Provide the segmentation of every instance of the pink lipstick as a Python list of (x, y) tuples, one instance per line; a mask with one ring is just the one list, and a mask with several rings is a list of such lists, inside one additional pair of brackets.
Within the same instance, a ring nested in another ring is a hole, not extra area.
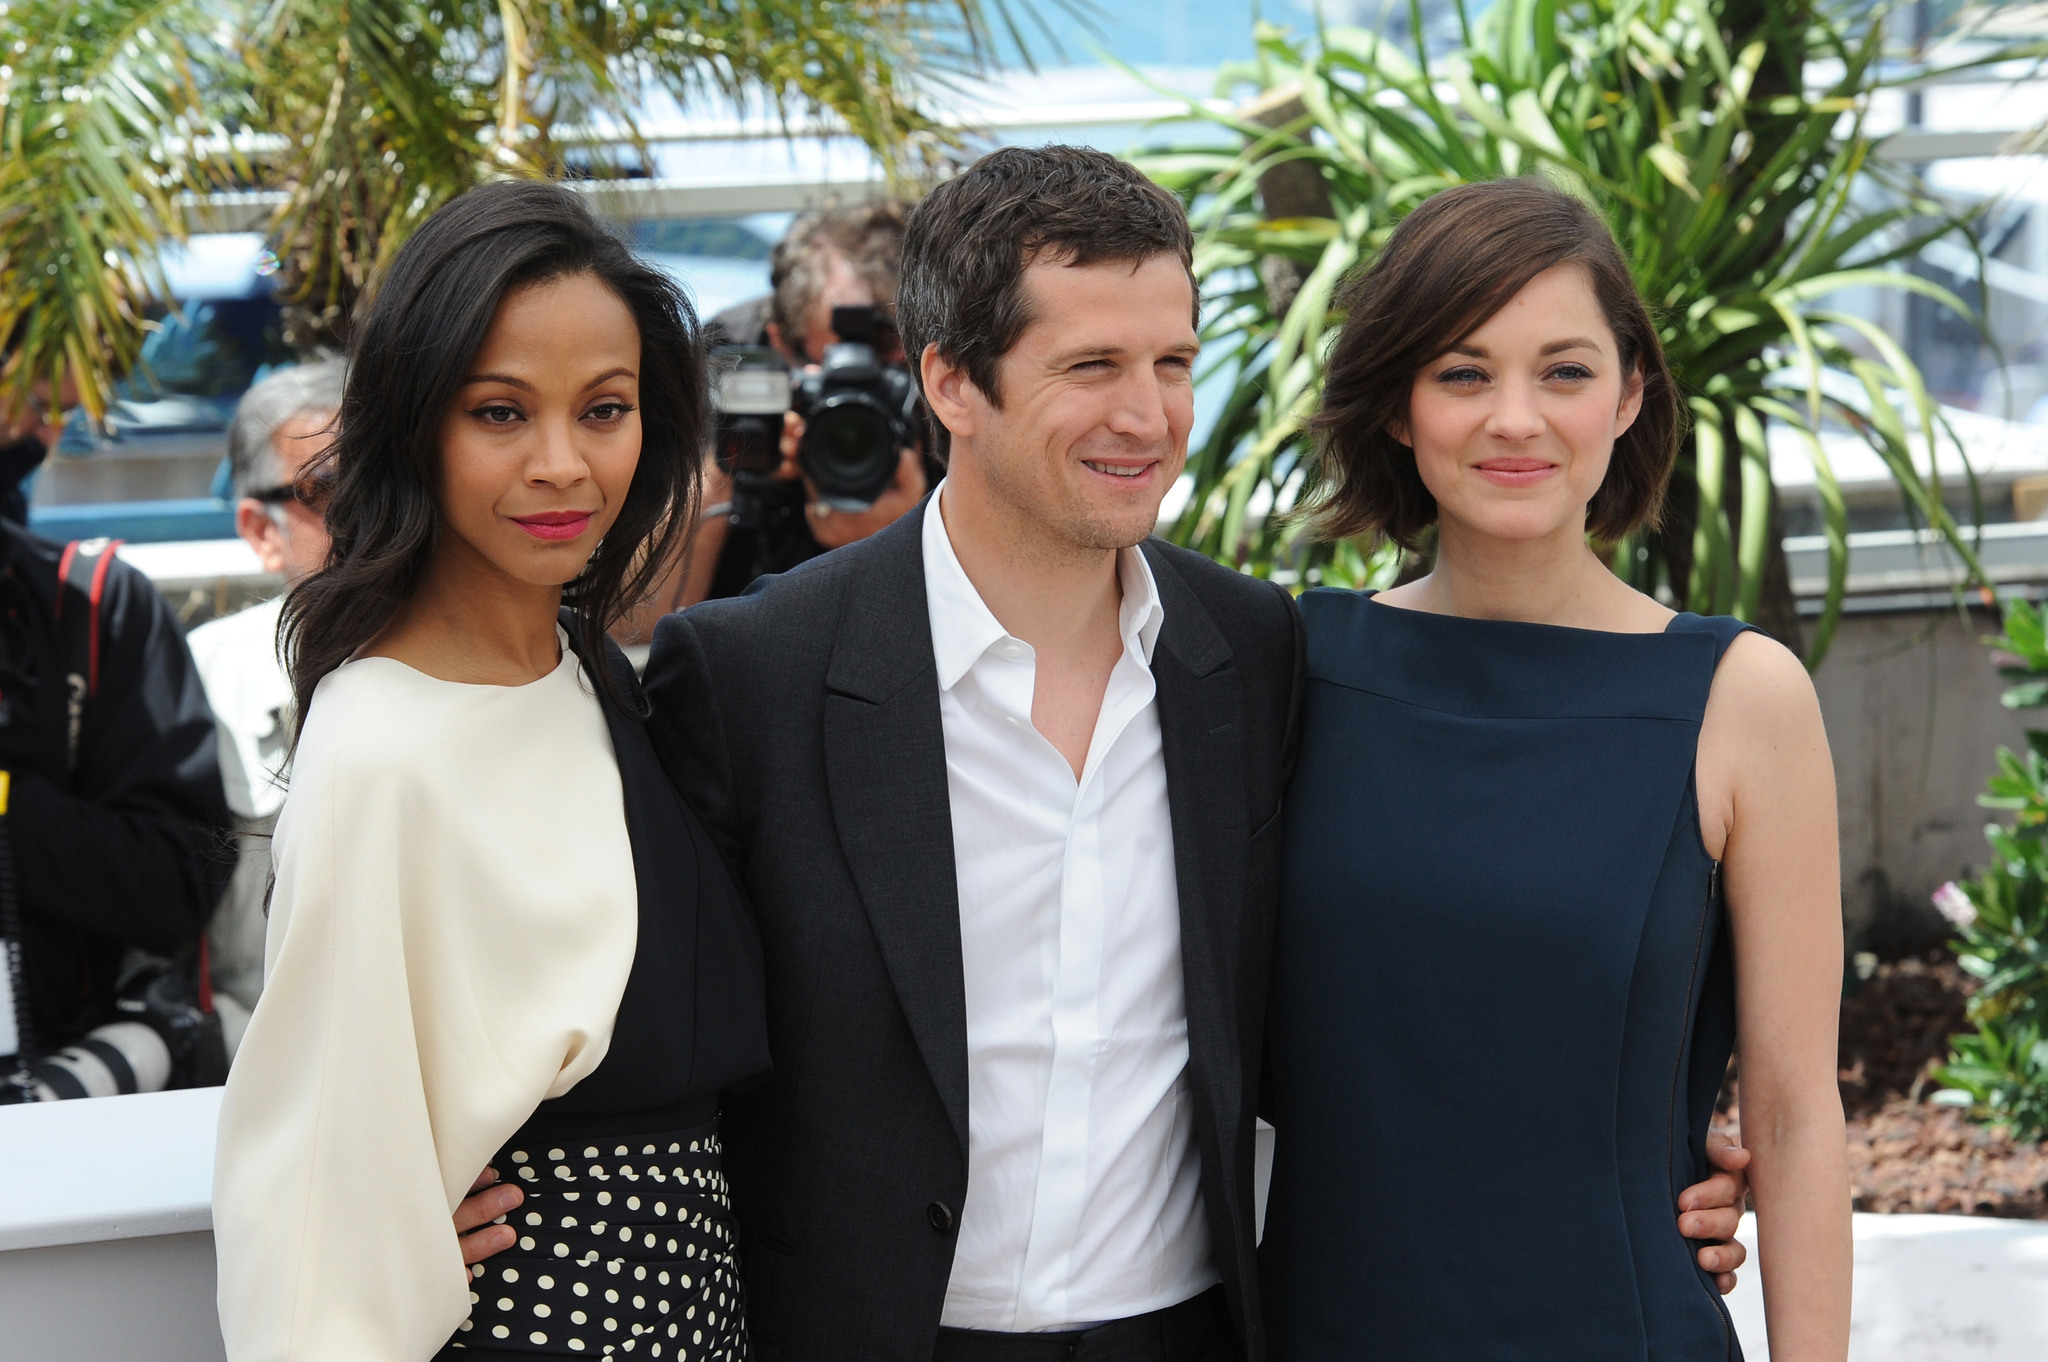
[(556, 511), (512, 518), (516, 524), (538, 539), (549, 541), (564, 541), (571, 540), (581, 535), (593, 519), (594, 513), (587, 511)]
[(1503, 487), (1526, 487), (1535, 485), (1555, 471), (1559, 466), (1548, 460), (1526, 457), (1498, 457), (1482, 461), (1474, 466), (1476, 472), (1491, 482)]

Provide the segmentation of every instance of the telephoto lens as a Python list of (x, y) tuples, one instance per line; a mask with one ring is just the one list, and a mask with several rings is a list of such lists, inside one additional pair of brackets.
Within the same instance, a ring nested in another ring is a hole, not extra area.
[(32, 1013), (22, 957), (23, 935), (9, 807), (12, 773), (0, 768), (0, 1005), (7, 1015), (0, 1027), (0, 1105), (155, 1092), (168, 1088), (180, 1061), (201, 1081), (221, 1082), (225, 1073), (225, 1054), (220, 1048), (217, 1018), (192, 995), (199, 985), (168, 962), (131, 950), (119, 980), (115, 1009), (129, 1016), (105, 1023), (51, 1052), (44, 1051)]
[(20, 1100), (40, 1102), (162, 1091), (170, 1080), (172, 1063), (169, 1047), (157, 1031), (143, 1022), (121, 1021), (101, 1026), (56, 1052), (31, 1059), (26, 1064), (28, 1082)]

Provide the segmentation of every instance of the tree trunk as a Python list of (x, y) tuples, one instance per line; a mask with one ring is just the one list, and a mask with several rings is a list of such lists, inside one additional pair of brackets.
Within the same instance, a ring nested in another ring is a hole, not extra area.
[[(1754, 111), (1771, 98), (1800, 91), (1807, 54), (1806, 35), (1812, 0), (1725, 0), (1721, 7), (1722, 36), (1730, 52), (1739, 52), (1761, 38), (1768, 50), (1751, 87), (1749, 103)], [(1774, 486), (1768, 513), (1771, 519), (1756, 619), (1749, 622), (1803, 657), (1802, 633), (1783, 544), (1782, 515)], [(1690, 476), (1682, 473), (1673, 479), (1656, 550), (1664, 560), (1669, 584), (1681, 609), (1687, 599), (1693, 567), (1693, 540), (1698, 521), (1698, 489)], [(1769, 163), (1769, 150), (1800, 122), (1797, 115), (1752, 115), (1750, 125), (1756, 144), (1746, 163), (1749, 168)], [(1734, 537), (1739, 542), (1743, 515), (1740, 459), (1733, 450), (1724, 467), (1722, 505), (1727, 508)]]
[[(1297, 159), (1267, 169), (1258, 180), (1262, 204), (1267, 220), (1335, 217), (1327, 183), (1315, 163)], [(1259, 273), (1274, 318), (1284, 317), (1309, 273), (1309, 268), (1287, 257), (1267, 255), (1259, 261)], [(1292, 85), (1266, 92), (1240, 109), (1241, 115), (1266, 127), (1278, 129), (1307, 115), (1299, 87)]]
[[(1774, 486), (1767, 514), (1771, 517), (1756, 617), (1749, 622), (1799, 655), (1804, 657), (1803, 631), (1789, 574), (1789, 563), (1784, 549), (1782, 509)], [(1663, 561), (1675, 608), (1686, 609), (1694, 567), (1693, 546), (1698, 523), (1699, 506), (1697, 486), (1691, 476), (1683, 474), (1673, 477), (1661, 525), (1651, 548)], [(1743, 518), (1747, 511), (1742, 502), (1741, 460), (1730, 458), (1722, 480), (1722, 505), (1727, 509), (1733, 537), (1739, 543)], [(1722, 601), (1710, 608), (1732, 611), (1733, 603)], [(1692, 453), (1690, 439), (1684, 452)]]

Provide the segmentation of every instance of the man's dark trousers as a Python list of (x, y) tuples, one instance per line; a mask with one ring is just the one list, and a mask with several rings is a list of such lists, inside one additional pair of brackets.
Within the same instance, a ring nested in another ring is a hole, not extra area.
[[(773, 1076), (727, 1105), (725, 1146), (741, 1240), (750, 1332), (760, 1362), (928, 1361), (933, 1357), (967, 1179), (968, 1068), (962, 955), (945, 754), (920, 542), (926, 504), (870, 539), (815, 560), (734, 600), (707, 602), (658, 626), (647, 674), (656, 749), (733, 863), (751, 897), (764, 939)], [(1151, 540), (1144, 545), (1166, 614), (1152, 660), (1174, 842), (1200, 1183), (1238, 1357), (1257, 1362), (1265, 1355), (1254, 1251), (1252, 1164), (1268, 965), (1277, 891), (1279, 811), (1299, 694), (1301, 624), (1286, 593), (1186, 551)]]

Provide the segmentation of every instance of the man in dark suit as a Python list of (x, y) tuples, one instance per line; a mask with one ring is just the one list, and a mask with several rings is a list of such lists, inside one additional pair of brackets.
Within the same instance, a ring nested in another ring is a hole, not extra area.
[(775, 1077), (727, 1113), (727, 1162), (745, 1238), (750, 1332), (762, 1357), (821, 1358), (1056, 1357), (1083, 1334), (1148, 1336), (1161, 1360), (1257, 1352), (1251, 1149), (1275, 870), (1274, 833), (1296, 690), (1300, 624), (1284, 592), (1147, 537), (1185, 455), (1196, 339), (1188, 228), (1178, 203), (1125, 164), (1090, 150), (998, 152), (926, 199), (907, 247), (899, 314), (951, 459), (938, 496), (882, 533), (732, 602), (714, 602), (662, 623), (648, 673), (657, 745), (748, 883), (766, 948)]
[[(911, 216), (898, 313), (949, 470), (925, 504), (872, 538), (660, 623), (647, 675), (657, 749), (747, 884), (764, 942), (774, 1074), (763, 1087), (729, 1101), (724, 1131), (755, 1352), (763, 1360), (1198, 1362), (1264, 1357), (1254, 1252), (1253, 1131), (1277, 881), (1277, 827), (1298, 699), (1302, 629), (1285, 592), (1148, 537), (1186, 455), (1196, 340), (1191, 234), (1179, 203), (1126, 164), (1092, 150), (1000, 150), (931, 193)], [(487, 1193), (466, 1223), (497, 1213)]]

